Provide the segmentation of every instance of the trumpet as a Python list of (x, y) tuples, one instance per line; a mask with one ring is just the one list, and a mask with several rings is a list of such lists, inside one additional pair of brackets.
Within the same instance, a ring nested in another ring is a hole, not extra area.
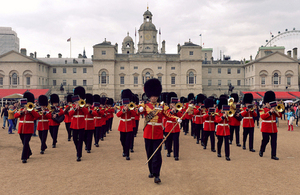
[(28, 102), (25, 106), (27, 110), (28, 111), (32, 111), (34, 108), (34, 104), (32, 102)]
[(181, 111), (183, 107), (183, 104), (179, 102), (177, 104), (176, 102), (175, 108), (176, 110)]
[(81, 99), (78, 101), (79, 107), (81, 107), (81, 108), (85, 106), (86, 104), (85, 100)]
[(277, 104), (277, 106), (275, 108), (276, 111), (279, 112), (283, 112), (285, 110), (285, 106), (282, 104)]

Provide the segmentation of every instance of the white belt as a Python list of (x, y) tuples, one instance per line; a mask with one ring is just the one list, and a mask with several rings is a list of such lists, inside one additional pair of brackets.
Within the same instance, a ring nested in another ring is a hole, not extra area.
[(120, 120), (125, 122), (126, 121), (131, 121), (131, 119), (120, 119)]
[(34, 121), (19, 121), (19, 123), (34, 123)]
[(195, 117), (203, 117), (203, 115), (195, 115)]
[(94, 119), (101, 119), (101, 117), (94, 117)]
[(262, 120), (262, 122), (271, 123), (276, 123), (276, 120), (269, 120), (271, 121), (266, 120)]
[(38, 122), (48, 122), (48, 120), (38, 120)]
[(148, 122), (147, 124), (149, 125), (156, 126), (162, 126), (162, 123)]
[(165, 121), (168, 123), (175, 123), (177, 122), (169, 121)]
[(217, 125), (224, 126), (228, 126), (228, 124), (219, 124)]
[(75, 118), (84, 117), (84, 115), (74, 115), (73, 117)]
[(253, 119), (253, 117), (242, 117), (245, 119)]
[(214, 121), (204, 121), (210, 123), (214, 123)]
[(85, 118), (85, 120), (94, 120), (94, 118)]

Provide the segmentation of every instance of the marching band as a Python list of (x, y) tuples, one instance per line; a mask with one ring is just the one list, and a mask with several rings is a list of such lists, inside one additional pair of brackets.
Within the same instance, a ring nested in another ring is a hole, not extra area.
[[(19, 108), (14, 115), (15, 119), (20, 117), (18, 130), (23, 146), (21, 161), (25, 164), (32, 154), (29, 143), (34, 130), (34, 121), (37, 120), (37, 129), (41, 143), (40, 154), (44, 154), (47, 147), (46, 142), (49, 129), (52, 140), (52, 147), (56, 149), (58, 131), (60, 123), (64, 120), (69, 142), (72, 137), (76, 151), (77, 161), (81, 162), (83, 143), (85, 143), (85, 149), (87, 153), (91, 153), (93, 138), (95, 147), (99, 147), (99, 140), (103, 141), (106, 136), (112, 129), (112, 123), (115, 112), (119, 120), (118, 130), (120, 134), (120, 140), (122, 147), (122, 156), (130, 161), (130, 153), (134, 152), (134, 140), (138, 131), (140, 115), (145, 117), (145, 122), (142, 126), (149, 172), (148, 178), (154, 178), (155, 183), (161, 183), (160, 174), (162, 162), (161, 147), (164, 142), (167, 153), (167, 157), (171, 157), (172, 152), (175, 161), (179, 161), (179, 136), (182, 127), (186, 136), (189, 130), (189, 120), (191, 120), (191, 134), (197, 140), (196, 144), (200, 144), (206, 149), (210, 138), (210, 148), (212, 152), (217, 152), (217, 157), (221, 157), (221, 149), (224, 141), (225, 159), (230, 162), (230, 146), (233, 140), (233, 134), (236, 133), (236, 145), (240, 147), (239, 134), (241, 123), (243, 128), (242, 149), (246, 150), (246, 143), (249, 134), (248, 146), (249, 151), (254, 152), (254, 117), (261, 116), (261, 124), (262, 140), (258, 156), (263, 157), (266, 147), (271, 137), (271, 159), (280, 160), (276, 155), (277, 141), (277, 133), (276, 118), (281, 116), (284, 106), (277, 103), (274, 91), (267, 91), (263, 99), (266, 106), (260, 109), (258, 114), (253, 103), (253, 97), (251, 93), (244, 94), (242, 104), (238, 104), (239, 100), (238, 94), (222, 95), (217, 100), (213, 97), (207, 97), (203, 94), (189, 94), (188, 98), (183, 97), (179, 99), (175, 92), (163, 93), (160, 81), (156, 79), (148, 79), (144, 86), (143, 103), (140, 103), (139, 97), (128, 88), (121, 91), (122, 105), (116, 106), (112, 98), (103, 97), (86, 93), (84, 88), (80, 86), (74, 89), (74, 94), (67, 96), (65, 105), (59, 105), (59, 98), (57, 94), (51, 94), (49, 103), (47, 95), (38, 96), (39, 107), (34, 107), (34, 95), (29, 92), (25, 92)], [(217, 148), (215, 148), (215, 137), (217, 137)]]

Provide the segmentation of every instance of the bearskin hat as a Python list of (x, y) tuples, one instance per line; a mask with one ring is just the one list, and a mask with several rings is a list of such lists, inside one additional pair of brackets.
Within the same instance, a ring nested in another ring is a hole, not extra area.
[(264, 103), (268, 103), (276, 100), (276, 97), (274, 92), (272, 91), (268, 91), (266, 92), (265, 92), (263, 100)]
[(227, 98), (221, 97), (219, 100), (218, 109), (221, 110), (223, 105), (228, 105), (228, 99)]
[(229, 98), (228, 95), (224, 94), (222, 94), (221, 96), (220, 94), (219, 100), (220, 98), (224, 98), (228, 99)]
[(93, 99), (93, 95), (89, 93), (87, 93), (86, 96), (86, 102), (87, 104), (91, 104), (92, 105), (94, 100)]
[(234, 102), (237, 103), (239, 101), (239, 97), (237, 93), (233, 93), (229, 96), (233, 98), (234, 98)]
[(75, 88), (74, 91), (74, 95), (80, 95), (78, 96), (82, 99), (85, 99), (85, 94), (86, 96), (85, 91), (85, 89), (81, 86), (79, 86)]
[(100, 96), (97, 94), (96, 93), (93, 97), (95, 103), (96, 102), (100, 103)]
[(48, 104), (48, 100), (47, 96), (44, 95), (40, 95), (38, 98), (38, 102), (40, 106), (47, 106)]
[(51, 104), (55, 103), (59, 103), (59, 96), (56, 94), (51, 94), (50, 97), (50, 102)]
[(26, 98), (27, 100), (27, 102), (32, 102), (33, 104), (35, 99), (34, 96), (31, 92), (27, 91), (23, 94), (23, 98)]
[(189, 93), (187, 98), (188, 100), (189, 101), (194, 100), (195, 96), (194, 97), (194, 93)]
[(106, 97), (101, 97), (100, 100), (100, 104), (105, 105), (106, 103)]
[(167, 94), (167, 96), (166, 100), (167, 104), (170, 104), (171, 102), (172, 97), (173, 98), (177, 98), (177, 94), (175, 92), (171, 92)]
[(72, 102), (72, 95), (70, 94), (68, 95), (67, 96), (67, 102)]
[(218, 99), (213, 96), (209, 96), (208, 98), (213, 99), (214, 104), (216, 104), (216, 100)]
[(206, 99), (206, 96), (202, 94), (198, 94), (195, 98), (195, 102), (198, 103), (199, 103), (203, 104), (205, 99)]
[(138, 94), (134, 94), (133, 98), (134, 96), (134, 102), (137, 106), (139, 103), (139, 101)]
[(209, 98), (208, 98), (204, 100), (204, 104), (205, 108), (209, 108), (213, 107), (214, 103), (213, 99)]
[(121, 91), (121, 99), (123, 99), (128, 98), (131, 102), (133, 100), (133, 96), (132, 98), (133, 94), (132, 91), (129, 89), (125, 89)]
[(161, 96), (160, 102), (161, 102), (164, 101), (162, 102), (167, 102), (167, 100), (168, 92), (163, 92), (165, 93), (161, 93), (160, 98)]
[(150, 98), (152, 96), (159, 97), (162, 91), (162, 87), (161, 83), (158, 79), (154, 78), (152, 79), (147, 80), (145, 84), (144, 85), (144, 90), (148, 98)]
[(249, 103), (247, 104), (252, 104), (253, 100), (253, 95), (251, 93), (247, 93), (245, 94), (244, 95), (243, 100), (243, 104)]
[(112, 98), (108, 98), (107, 103), (109, 105), (113, 105), (114, 102)]

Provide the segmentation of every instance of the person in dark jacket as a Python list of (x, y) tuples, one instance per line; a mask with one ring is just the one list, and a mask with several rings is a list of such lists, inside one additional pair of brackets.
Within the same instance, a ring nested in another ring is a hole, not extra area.
[(6, 104), (4, 108), (2, 110), (1, 115), (1, 119), (3, 116), (3, 127), (2, 127), (4, 130), (5, 126), (7, 120), (7, 126), (9, 127), (8, 117), (8, 113), (9, 107), (8, 109), (8, 104)]

